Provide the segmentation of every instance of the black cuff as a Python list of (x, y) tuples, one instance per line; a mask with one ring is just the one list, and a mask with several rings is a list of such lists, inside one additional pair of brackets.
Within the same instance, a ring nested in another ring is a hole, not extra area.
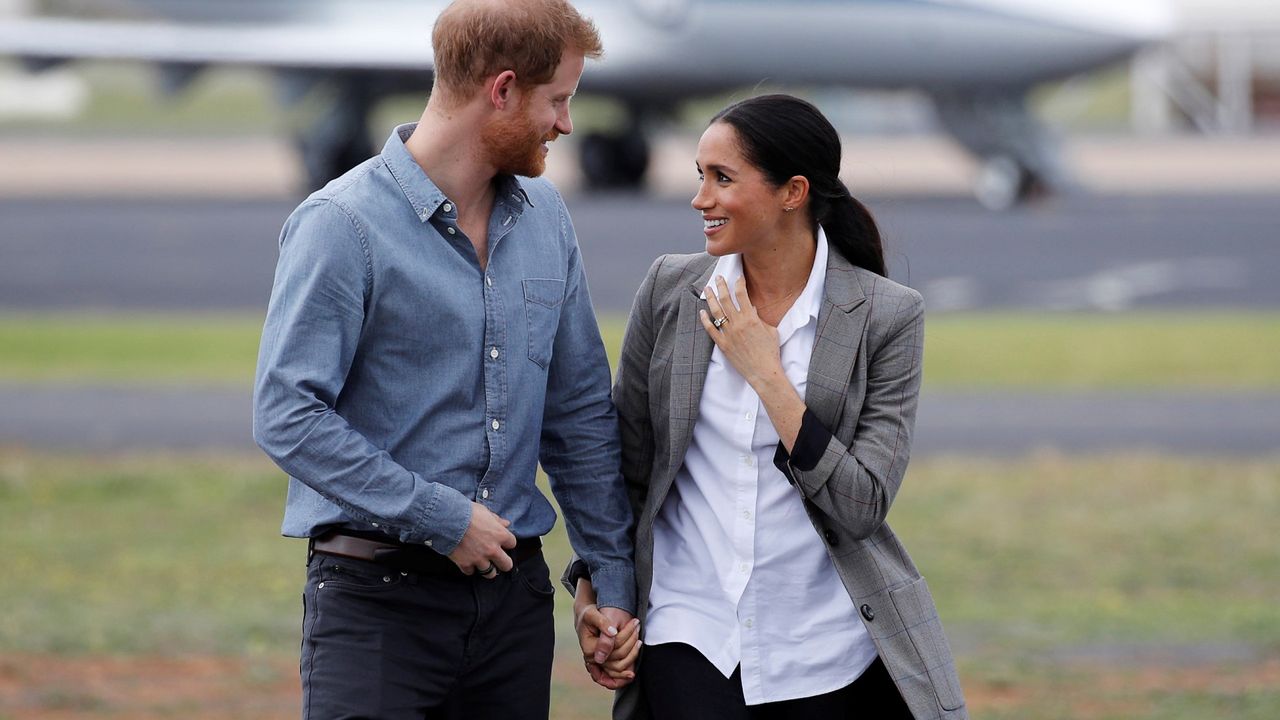
[(810, 410), (806, 409), (792, 452), (788, 454), (780, 440), (774, 458), (774, 465), (793, 482), (790, 472), (791, 467), (801, 471), (813, 470), (821, 459), (833, 435)]
[(584, 579), (590, 580), (590, 575), (589, 568), (586, 562), (580, 558), (571, 563), (565, 575), (566, 584), (570, 586), (571, 593), (576, 592), (576, 587), (579, 580)]

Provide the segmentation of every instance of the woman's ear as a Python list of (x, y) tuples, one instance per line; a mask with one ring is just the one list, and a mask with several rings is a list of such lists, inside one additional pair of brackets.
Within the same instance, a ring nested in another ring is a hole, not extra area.
[(800, 208), (807, 200), (810, 188), (809, 180), (806, 177), (797, 175), (789, 179), (783, 186), (783, 203), (784, 207), (795, 208)]

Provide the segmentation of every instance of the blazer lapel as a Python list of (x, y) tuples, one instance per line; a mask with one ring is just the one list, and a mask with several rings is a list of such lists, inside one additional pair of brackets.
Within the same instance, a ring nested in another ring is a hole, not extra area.
[(673, 467), (678, 467), (691, 439), (714, 343), (701, 324), (698, 312), (706, 305), (700, 296), (710, 279), (715, 266), (714, 261), (681, 297), (677, 325), (669, 400), (670, 448)]
[(833, 249), (829, 254), (823, 297), (807, 379), (805, 404), (834, 434), (837, 430), (851, 381), (854, 364), (860, 351), (870, 307), (853, 266)]

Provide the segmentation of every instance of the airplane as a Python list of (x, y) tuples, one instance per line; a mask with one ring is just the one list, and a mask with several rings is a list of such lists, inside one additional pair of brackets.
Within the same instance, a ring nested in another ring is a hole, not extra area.
[[(974, 192), (983, 204), (999, 209), (1071, 184), (1048, 133), (1027, 108), (1027, 94), (1034, 86), (1112, 64), (1167, 36), (1173, 20), (1164, 0), (592, 0), (576, 0), (575, 6), (598, 25), (606, 55), (587, 67), (579, 91), (616, 98), (629, 110), (629, 122), (614, 133), (590, 133), (580, 144), (580, 162), (588, 187), (633, 187), (642, 183), (649, 160), (648, 130), (685, 100), (767, 84), (774, 87), (838, 86), (879, 89), (915, 89), (931, 98), (942, 128), (981, 163)], [(33, 71), (80, 59), (119, 59), (156, 63), (165, 92), (179, 92), (209, 65), (264, 67), (277, 75), (282, 100), (294, 103), (322, 84), (330, 87), (328, 109), (297, 138), (308, 177), (316, 187), (374, 153), (367, 128), (370, 110), (382, 96), (430, 90), (432, 66), (430, 26), (446, 2), (420, 0), (98, 0), (94, 12), (67, 16), (33, 15), (0, 21), (0, 54), (21, 59)]]

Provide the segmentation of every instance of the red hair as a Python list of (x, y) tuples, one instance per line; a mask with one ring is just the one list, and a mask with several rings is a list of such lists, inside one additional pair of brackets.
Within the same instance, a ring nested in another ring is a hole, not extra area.
[(592, 59), (602, 56), (603, 48), (595, 24), (583, 17), (567, 0), (455, 0), (439, 15), (432, 34), (436, 87), (451, 93), (462, 93), (484, 83), (486, 79), (507, 70), (514, 71), (518, 83), (526, 87), (550, 82), (565, 52), (573, 49)]

